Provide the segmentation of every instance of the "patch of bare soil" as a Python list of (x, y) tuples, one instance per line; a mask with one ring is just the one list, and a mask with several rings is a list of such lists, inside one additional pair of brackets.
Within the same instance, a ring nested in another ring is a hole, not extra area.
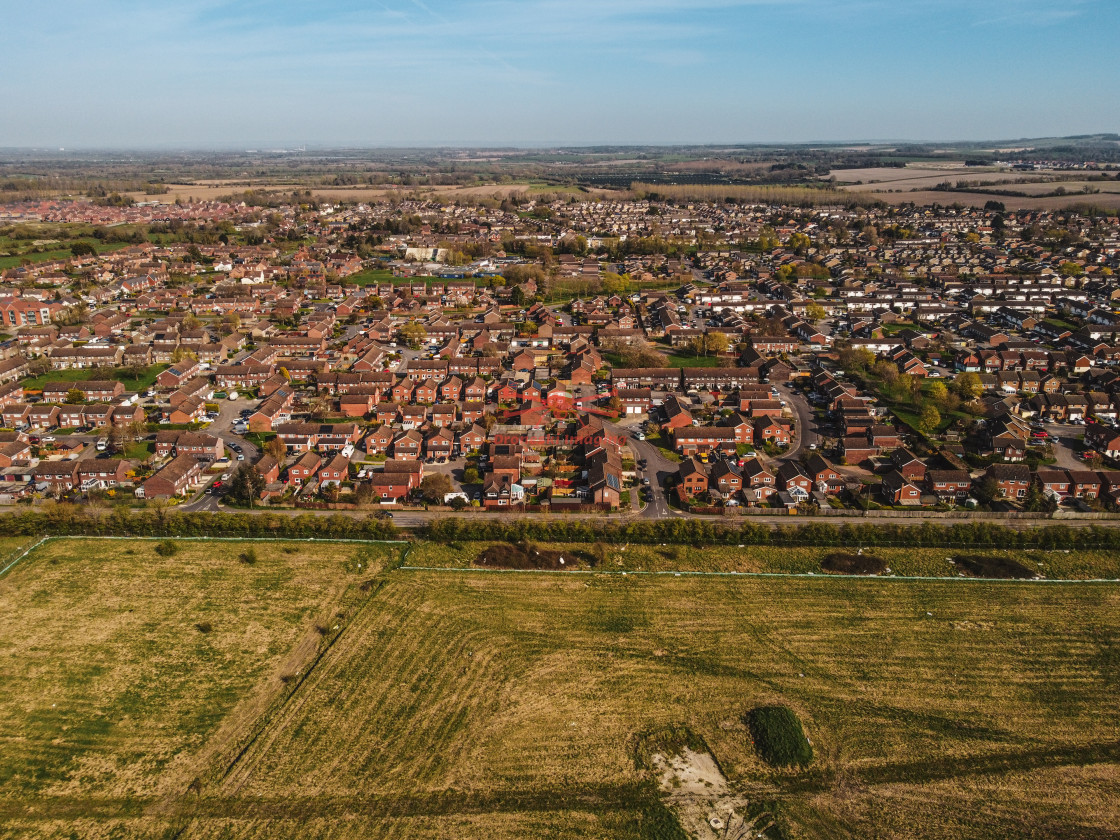
[(686, 748), (678, 755), (653, 754), (651, 758), (665, 801), (676, 813), (681, 826), (696, 840), (744, 840), (749, 837), (753, 838), (771, 826), (772, 818), (765, 813), (753, 818), (748, 815), (748, 799), (730, 793), (726, 780), (713, 756), (706, 752), (697, 752)]
[(527, 544), (522, 545), (500, 544), (486, 548), (476, 557), (474, 563), (480, 566), (494, 568), (528, 570), (560, 570), (574, 567), (579, 560), (574, 553), (555, 550)]

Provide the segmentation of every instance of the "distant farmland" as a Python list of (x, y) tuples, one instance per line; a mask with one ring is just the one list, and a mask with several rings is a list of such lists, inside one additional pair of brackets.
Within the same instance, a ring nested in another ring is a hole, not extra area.
[[(949, 838), (1108, 837), (1120, 820), (1120, 584), (922, 581), (836, 578), (658, 577), (381, 569), (399, 555), (399, 546), (181, 543), (165, 557), (152, 541), (49, 542), (1, 579), (0, 670), (0, 837), (354, 838), (681, 838), (642, 758), (658, 732), (688, 732), (688, 744), (711, 753), (732, 794), (766, 811), (770, 837)], [(793, 708), (813, 745), (814, 762), (804, 770), (772, 770), (752, 750), (743, 715), (769, 703)]]

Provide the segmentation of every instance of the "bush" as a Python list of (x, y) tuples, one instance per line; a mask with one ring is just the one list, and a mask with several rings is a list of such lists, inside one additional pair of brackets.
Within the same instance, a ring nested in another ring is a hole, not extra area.
[(800, 721), (791, 708), (781, 705), (756, 707), (747, 714), (746, 721), (756, 750), (764, 761), (774, 767), (804, 767), (811, 763), (813, 756), (812, 748), (805, 735)]
[(157, 543), (154, 549), (159, 556), (166, 557), (174, 556), (178, 551), (178, 544), (171, 540), (164, 540), (158, 543)]
[(244, 563), (251, 565), (256, 563), (258, 558), (255, 548), (250, 547), (240, 553), (239, 560)]
[(212, 631), (212, 624), (208, 621), (204, 621), (196, 624), (195, 627), (200, 633), (207, 634)]

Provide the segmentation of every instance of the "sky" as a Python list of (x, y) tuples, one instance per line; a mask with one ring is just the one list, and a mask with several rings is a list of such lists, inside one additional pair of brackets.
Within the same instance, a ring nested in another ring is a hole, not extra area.
[(0, 20), (6, 33), (0, 58), (0, 147), (157, 149), (424, 146), (533, 146), (631, 144), (991, 140), (1120, 131), (1120, 65), (1113, 52), (1120, 29), (1120, 0), (458, 0), (180, 0), (0, 0)]

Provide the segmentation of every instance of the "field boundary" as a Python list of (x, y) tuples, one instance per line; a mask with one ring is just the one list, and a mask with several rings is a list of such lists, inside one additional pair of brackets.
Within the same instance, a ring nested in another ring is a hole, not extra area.
[(1120, 584), (1120, 578), (1063, 579), (1029, 578), (1020, 579), (990, 578), (968, 576), (948, 577), (888, 575), (858, 575), (794, 572), (764, 572), (660, 570), (582, 570), (506, 569), (475, 567), (451, 567), (399, 566), (398, 571), (420, 571), (462, 573), (519, 574), (537, 574), (557, 576), (584, 575), (698, 577), (771, 578), (799, 578), (817, 580), (860, 580), (981, 583), (1030, 584)]
[(22, 560), (28, 556), (33, 551), (46, 542), (55, 538), (51, 536), (44, 536), (36, 542), (22, 550), (20, 554), (6, 566), (0, 570), (0, 578), (2, 578)]

